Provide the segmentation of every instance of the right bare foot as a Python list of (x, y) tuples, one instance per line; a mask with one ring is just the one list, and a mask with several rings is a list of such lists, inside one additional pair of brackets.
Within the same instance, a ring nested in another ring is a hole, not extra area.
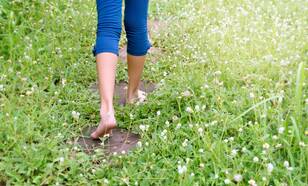
[(106, 113), (101, 113), (101, 120), (99, 125), (95, 131), (91, 134), (91, 138), (94, 139), (98, 139), (98, 138), (103, 136), (107, 134), (111, 134), (113, 128), (115, 128), (117, 124), (116, 125), (116, 120), (114, 115), (114, 111), (113, 110)]

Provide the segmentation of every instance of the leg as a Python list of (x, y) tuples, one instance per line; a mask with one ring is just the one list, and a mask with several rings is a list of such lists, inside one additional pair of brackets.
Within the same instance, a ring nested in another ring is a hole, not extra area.
[(141, 56), (134, 56), (129, 54), (127, 55), (128, 69), (128, 87), (126, 97), (126, 102), (129, 103), (133, 103), (136, 98), (138, 98), (138, 91), (139, 84), (142, 74), (146, 57), (145, 55)]
[(128, 103), (132, 102), (134, 98), (138, 97), (138, 91), (139, 83), (141, 78), (148, 49), (152, 46), (148, 38), (147, 25), (148, 6), (149, 0), (125, 0), (125, 13), (124, 22), (128, 43), (127, 51), (128, 73), (128, 86), (126, 99)]
[(113, 101), (114, 85), (115, 83), (116, 65), (118, 57), (113, 53), (108, 52), (104, 52), (99, 54), (96, 56), (96, 64), (97, 70), (100, 99), (100, 112), (101, 120), (99, 125), (96, 130), (91, 135), (92, 139), (96, 139), (108, 133), (110, 133), (111, 129), (115, 128), (116, 126), (116, 122), (114, 114)]
[(97, 0), (97, 9), (98, 15), (97, 34), (96, 43), (95, 47), (93, 51), (96, 56), (96, 63), (99, 87), (100, 101), (101, 103), (100, 108), (100, 112), (101, 120), (99, 125), (95, 132), (94, 131), (91, 135), (92, 138), (96, 139), (110, 132), (114, 128), (116, 127), (116, 122), (114, 114), (113, 102), (114, 86), (115, 82), (116, 66), (118, 58), (118, 43), (120, 38), (121, 32), (121, 16), (122, 0)]

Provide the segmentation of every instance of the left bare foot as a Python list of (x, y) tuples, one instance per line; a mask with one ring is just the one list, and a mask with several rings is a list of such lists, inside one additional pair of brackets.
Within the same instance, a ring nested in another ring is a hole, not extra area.
[(113, 128), (115, 128), (117, 124), (116, 125), (116, 120), (114, 115), (114, 111), (109, 111), (109, 112), (101, 114), (101, 120), (99, 125), (96, 130), (91, 134), (91, 138), (94, 139), (98, 139), (98, 138), (103, 136), (107, 134), (111, 134)]

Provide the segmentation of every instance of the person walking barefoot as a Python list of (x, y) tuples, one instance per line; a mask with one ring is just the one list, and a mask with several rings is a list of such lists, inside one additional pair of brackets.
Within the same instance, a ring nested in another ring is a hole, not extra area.
[[(96, 0), (97, 14), (97, 23), (96, 42), (93, 48), (93, 54), (96, 58), (96, 64), (100, 101), (100, 115), (101, 119), (99, 125), (95, 131), (91, 134), (91, 138), (96, 139), (105, 135), (106, 134), (111, 134), (112, 130), (117, 126), (113, 104), (113, 100), (116, 71), (116, 66), (119, 55), (119, 44), (122, 28), (122, 0)], [(125, 0), (124, 23), (127, 40), (127, 53), (128, 75), (128, 85), (126, 95), (126, 103), (134, 103), (140, 94), (140, 90), (138, 89), (143, 70), (147, 52), (152, 46), (152, 45), (148, 37), (147, 26), (148, 8), (149, 0)]]

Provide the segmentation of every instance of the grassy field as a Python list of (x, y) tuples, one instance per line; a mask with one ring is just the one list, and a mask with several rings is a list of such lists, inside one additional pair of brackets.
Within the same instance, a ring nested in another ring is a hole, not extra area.
[[(135, 150), (127, 155), (117, 155), (107, 159), (99, 152), (94, 155), (88, 155), (68, 142), (78, 136), (82, 128), (90, 125), (95, 126), (99, 121), (99, 98), (88, 89), (90, 84), (96, 81), (95, 59), (92, 55), (92, 47), (95, 40), (96, 22), (95, 0), (45, 1), (0, 0), (0, 184), (19, 185), (228, 185), (307, 185), (308, 181), (308, 90), (307, 85), (308, 37), (308, 1), (302, 0), (150, 0), (149, 20), (157, 19), (164, 25), (151, 38), (153, 45), (163, 51), (155, 63), (151, 62), (158, 56), (149, 55), (142, 79), (156, 81), (161, 87), (149, 95), (147, 103), (139, 106), (115, 107), (118, 126), (141, 134), (142, 139)], [(118, 63), (117, 81), (127, 79), (125, 63)], [(125, 45), (124, 29), (120, 45)], [(73, 111), (80, 113), (79, 118), (72, 116)]]

